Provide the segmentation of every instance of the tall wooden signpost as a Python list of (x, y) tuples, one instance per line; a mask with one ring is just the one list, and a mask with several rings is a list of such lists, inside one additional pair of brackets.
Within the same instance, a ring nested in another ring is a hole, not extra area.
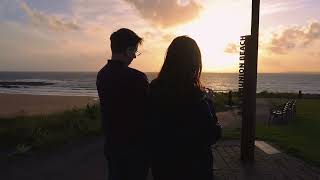
[(259, 25), (260, 0), (252, 0), (252, 10), (251, 31), (251, 35), (247, 36), (242, 36), (240, 40), (240, 66), (239, 73), (239, 94), (241, 98), (242, 104), (242, 118), (241, 141), (241, 160), (244, 162), (254, 162), (255, 136), (256, 114), (256, 97), (257, 75), (258, 47)]

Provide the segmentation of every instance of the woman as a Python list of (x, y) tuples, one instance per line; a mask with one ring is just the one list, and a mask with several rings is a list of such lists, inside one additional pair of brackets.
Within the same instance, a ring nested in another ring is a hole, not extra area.
[(212, 180), (213, 176), (212, 165), (213, 167), (211, 145), (215, 143), (221, 132), (220, 126), (216, 126), (217, 120), (212, 103), (207, 97), (205, 91), (200, 82), (200, 77), (202, 68), (201, 55), (200, 49), (194, 40), (186, 36), (181, 36), (174, 39), (168, 48), (165, 60), (162, 68), (157, 78), (150, 83), (150, 93), (152, 121), (151, 133), (153, 154), (152, 161), (152, 173), (155, 180)]

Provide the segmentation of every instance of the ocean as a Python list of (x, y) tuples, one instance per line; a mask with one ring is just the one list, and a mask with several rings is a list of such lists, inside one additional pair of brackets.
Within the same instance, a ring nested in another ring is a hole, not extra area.
[[(0, 72), (0, 93), (21, 94), (46, 95), (86, 96), (90, 96), (97, 97), (97, 93), (95, 84), (96, 76), (96, 72)], [(257, 92), (265, 91), (274, 92), (288, 92), (297, 93), (300, 89), (303, 93), (316, 94), (320, 94), (320, 74), (275, 74), (263, 73), (258, 75)], [(238, 87), (238, 74), (234, 73), (202, 73), (201, 80), (203, 85), (216, 91), (237, 91)], [(146, 73), (150, 81), (156, 77), (158, 73)]]

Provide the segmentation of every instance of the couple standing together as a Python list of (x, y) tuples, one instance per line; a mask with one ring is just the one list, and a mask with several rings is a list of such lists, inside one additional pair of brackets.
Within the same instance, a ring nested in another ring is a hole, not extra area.
[(145, 74), (128, 66), (139, 54), (138, 47), (142, 42), (142, 38), (129, 29), (122, 28), (110, 35), (112, 56), (105, 66), (100, 70), (97, 76), (97, 87), (101, 106), (103, 131), (105, 136), (105, 154), (107, 161), (108, 180), (145, 180), (150, 167), (154, 180), (213, 180), (213, 160), (211, 146), (221, 137), (221, 129), (217, 119), (211, 98), (207, 96), (204, 88), (200, 82), (200, 78), (202, 66), (200, 49), (194, 40), (186, 36), (181, 36), (174, 39), (168, 47), (164, 63), (158, 76), (149, 84)]

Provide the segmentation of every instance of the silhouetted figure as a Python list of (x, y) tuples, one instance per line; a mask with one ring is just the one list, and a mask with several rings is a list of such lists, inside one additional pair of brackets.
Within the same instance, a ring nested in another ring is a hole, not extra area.
[(206, 95), (205, 90), (201, 85), (200, 80), (200, 76), (202, 67), (201, 58), (201, 53), (195, 41), (189, 37), (181, 36), (173, 40), (168, 49), (164, 63), (158, 77), (150, 83), (151, 118), (150, 122), (151, 126), (150, 130), (152, 146), (152, 173), (155, 180), (212, 180), (213, 176), (213, 162), (212, 151), (210, 145), (214, 144), (221, 135), (221, 127), (216, 125), (217, 121), (213, 104)]
[(143, 40), (131, 30), (122, 28), (115, 32), (110, 36), (111, 44), (112, 57), (104, 67), (98, 73), (96, 83), (100, 101), (102, 116), (102, 124), (105, 137), (105, 154), (108, 164), (108, 180), (141, 180), (145, 179), (147, 172), (144, 143), (144, 132), (145, 116), (148, 87), (149, 86), (147, 78), (143, 73), (127, 66), (136, 58), (138, 46)]

